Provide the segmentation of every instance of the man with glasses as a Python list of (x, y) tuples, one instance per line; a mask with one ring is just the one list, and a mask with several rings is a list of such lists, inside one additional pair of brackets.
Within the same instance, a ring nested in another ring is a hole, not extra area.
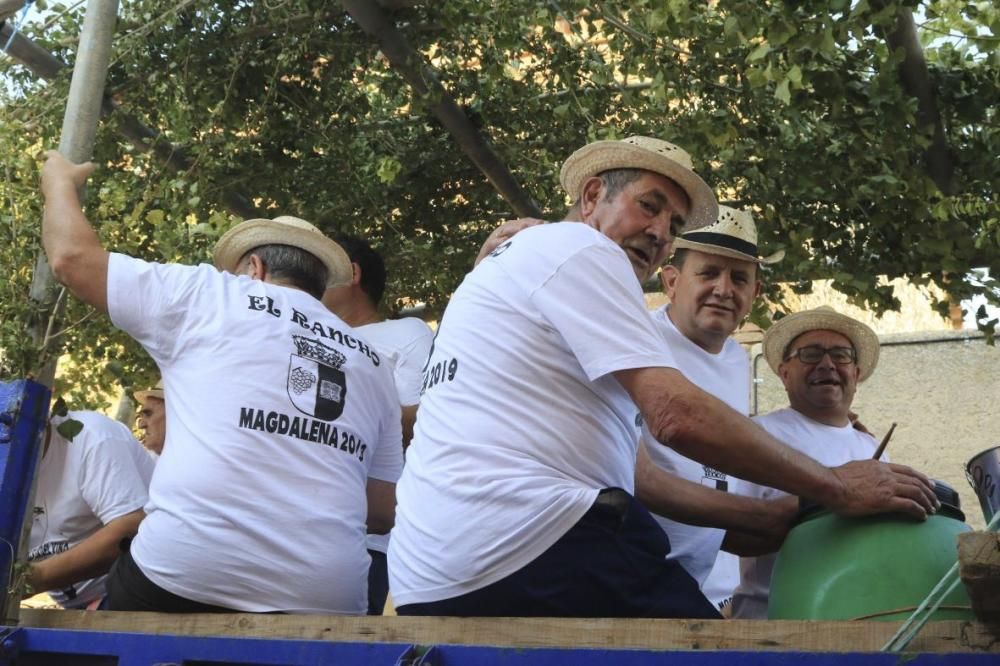
[[(876, 367), (879, 355), (879, 338), (868, 326), (829, 307), (822, 307), (790, 315), (778, 321), (764, 334), (763, 354), (772, 370), (782, 379), (791, 406), (754, 418), (756, 422), (774, 436), (827, 466), (838, 466), (854, 460), (871, 458), (878, 444), (872, 436), (853, 427), (850, 418), (850, 410), (858, 384), (868, 378)], [(733, 618), (766, 618), (771, 575), (776, 555), (741, 559), (741, 580), (733, 599)], [(787, 495), (780, 490), (746, 482), (739, 487), (740, 493), (763, 499), (776, 499)]]

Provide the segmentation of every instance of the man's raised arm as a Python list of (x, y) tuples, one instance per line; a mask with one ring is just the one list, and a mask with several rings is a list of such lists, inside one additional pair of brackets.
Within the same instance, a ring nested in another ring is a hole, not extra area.
[(92, 162), (79, 165), (71, 163), (56, 151), (47, 151), (41, 178), (41, 187), (45, 202), (42, 229), (42, 241), (52, 271), (56, 278), (81, 300), (107, 314), (107, 277), (109, 254), (102, 246), (96, 233), (83, 213), (77, 193), (94, 169)]

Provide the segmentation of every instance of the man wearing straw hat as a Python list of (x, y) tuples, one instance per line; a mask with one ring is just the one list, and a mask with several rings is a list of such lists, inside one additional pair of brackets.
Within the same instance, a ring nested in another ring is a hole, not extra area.
[(463, 280), (444, 313), (424, 375), (424, 393), (407, 464), (398, 487), (399, 505), (389, 553), (390, 586), (399, 614), (491, 615), (719, 617), (693, 580), (676, 561), (666, 560), (670, 542), (633, 496), (637, 444), (644, 421), (657, 440), (707, 464), (742, 476), (776, 484), (854, 514), (894, 507), (922, 518), (935, 502), (927, 479), (903, 467), (895, 470), (872, 463), (830, 470), (779, 443), (733, 410), (684, 379), (645, 310), (640, 285), (661, 265), (679, 228), (698, 229), (716, 222), (717, 205), (709, 187), (692, 171), (690, 156), (674, 144), (646, 137), (618, 141), (598, 141), (578, 150), (564, 163), (560, 181), (575, 201), (565, 222), (534, 226), (503, 242)]
[(365, 547), (365, 530), (388, 531), (393, 521), (394, 483), (402, 464), (400, 414), (389, 367), (365, 341), (318, 301), (327, 287), (350, 280), (350, 263), (342, 249), (309, 223), (294, 217), (248, 220), (229, 230), (215, 246), (215, 267), (150, 263), (105, 251), (82, 211), (76, 194), (94, 165), (74, 165), (51, 151), (41, 176), (45, 203), (42, 239), (55, 276), (80, 298), (97, 308), (144, 346), (162, 372), (169, 431), (151, 486), (147, 515), (130, 549), (119, 558), (108, 581), (110, 610), (366, 613), (368, 556)]
[[(877, 448), (877, 443), (872, 436), (853, 427), (850, 412), (857, 385), (872, 375), (878, 361), (880, 346), (878, 338), (873, 330), (861, 322), (824, 306), (789, 315), (779, 320), (766, 332), (763, 343), (763, 353), (770, 367), (781, 379), (789, 399), (789, 407), (756, 417), (755, 421), (773, 435), (824, 465), (830, 466), (841, 465), (850, 461), (870, 459)], [(766, 555), (741, 559), (741, 580), (733, 599), (733, 616), (740, 618), (766, 618), (771, 574), (777, 556)], [(781, 490), (752, 483), (740, 483), (739, 492), (752, 497), (775, 500), (786, 495)]]
[(162, 379), (160, 379), (153, 388), (134, 392), (133, 396), (140, 406), (139, 414), (136, 421), (136, 426), (144, 433), (141, 442), (146, 449), (157, 458), (161, 454), (165, 440), (166, 426), (166, 413)]
[[(660, 273), (663, 290), (671, 302), (650, 314), (685, 377), (741, 414), (749, 414), (750, 365), (748, 355), (731, 336), (749, 313), (760, 290), (760, 267), (780, 261), (783, 250), (765, 257), (758, 256), (756, 224), (749, 212), (720, 205), (718, 221), (711, 226), (685, 233), (674, 241), (674, 253)], [(796, 506), (788, 503), (778, 504), (733, 495), (733, 481), (726, 473), (686, 457), (668, 447), (658, 445), (648, 430), (644, 430), (637, 466), (637, 497), (651, 510), (671, 541), (670, 558), (678, 560), (700, 585), (704, 595), (721, 609), (727, 604), (739, 579), (738, 557), (720, 549), (728, 529), (727, 550), (755, 554), (767, 542), (781, 537)], [(682, 478), (657, 477), (649, 464)]]

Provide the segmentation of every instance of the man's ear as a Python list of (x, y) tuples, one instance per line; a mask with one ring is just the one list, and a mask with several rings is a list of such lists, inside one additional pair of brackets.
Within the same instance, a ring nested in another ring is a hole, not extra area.
[(362, 269), (358, 263), (352, 262), (352, 275), (351, 286), (357, 286), (360, 284), (362, 277)]
[(604, 182), (600, 177), (592, 176), (585, 181), (581, 190), (580, 203), (580, 208), (581, 216), (584, 222), (592, 214), (603, 196)]
[(674, 265), (667, 264), (660, 269), (660, 279), (663, 291), (672, 302), (676, 289), (677, 280), (681, 272)]
[(246, 269), (241, 274), (247, 275), (252, 279), (264, 281), (268, 274), (266, 265), (259, 256), (252, 253), (246, 263)]
[(762, 283), (759, 279), (755, 281), (754, 293), (753, 298), (755, 301), (759, 297), (762, 290)]

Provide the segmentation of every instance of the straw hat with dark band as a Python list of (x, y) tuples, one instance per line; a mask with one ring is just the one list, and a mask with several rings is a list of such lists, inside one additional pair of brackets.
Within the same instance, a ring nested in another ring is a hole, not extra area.
[(328, 287), (349, 283), (353, 275), (352, 263), (345, 251), (335, 242), (327, 237), (317, 228), (304, 220), (290, 216), (280, 216), (274, 219), (253, 219), (245, 221), (226, 232), (215, 246), (214, 263), (218, 269), (234, 273), (242, 257), (250, 250), (267, 245), (287, 245), (306, 251), (320, 260), (328, 269)]
[(784, 250), (780, 250), (766, 257), (758, 257), (757, 232), (751, 213), (720, 205), (718, 219), (714, 224), (692, 232), (685, 232), (674, 241), (673, 250), (688, 249), (763, 264), (771, 264), (781, 260), (784, 256)]
[(674, 181), (684, 190), (690, 199), (691, 209), (685, 220), (685, 230), (692, 230), (713, 224), (717, 217), (718, 205), (712, 190), (694, 171), (690, 155), (680, 147), (662, 140), (641, 136), (633, 136), (620, 141), (614, 140), (598, 141), (587, 145), (574, 152), (563, 164), (560, 174), (560, 183), (574, 201), (580, 197), (584, 182), (589, 178), (612, 169), (641, 169), (660, 174)]
[(156, 384), (154, 388), (142, 391), (137, 391), (133, 393), (135, 400), (141, 404), (144, 404), (149, 397), (158, 398), (164, 400), (163, 382), (161, 378)]
[(799, 336), (812, 330), (829, 330), (839, 333), (849, 339), (857, 354), (857, 363), (859, 370), (859, 382), (865, 380), (874, 370), (878, 362), (880, 347), (878, 336), (872, 329), (860, 321), (839, 313), (827, 306), (822, 306), (815, 309), (793, 313), (781, 319), (769, 328), (763, 337), (763, 353), (771, 369), (778, 375), (778, 369), (790, 344)]

